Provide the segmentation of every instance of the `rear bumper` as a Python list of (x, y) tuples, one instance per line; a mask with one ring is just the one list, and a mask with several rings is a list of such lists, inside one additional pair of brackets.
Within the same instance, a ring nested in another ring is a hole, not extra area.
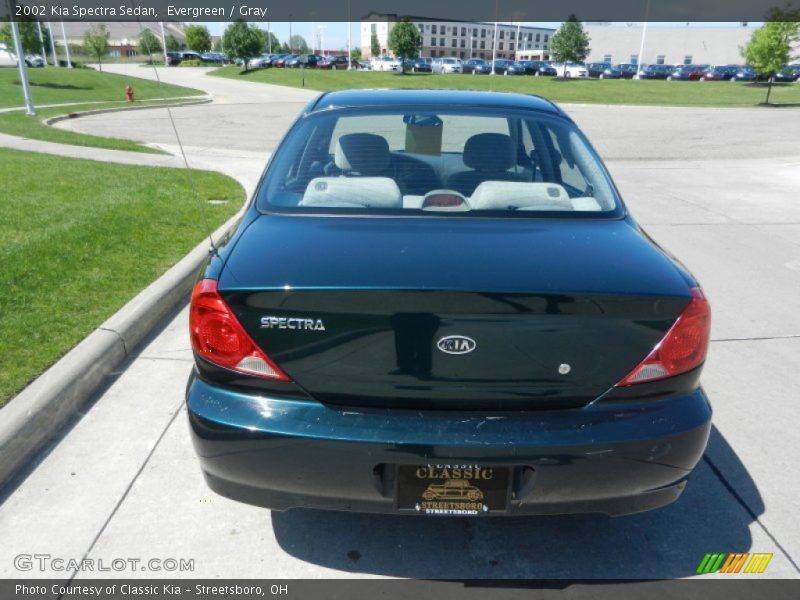
[(644, 511), (669, 504), (679, 497), (709, 438), (711, 409), (702, 390), (664, 400), (603, 405), (596, 403), (581, 409), (508, 413), (416, 411), (333, 407), (314, 402), (250, 395), (211, 385), (192, 374), (187, 391), (187, 404), (193, 442), (207, 482), (214, 491), (233, 499), (278, 510), (300, 507), (386, 513), (394, 512), (394, 470), (396, 464), (462, 463), (513, 467), (511, 500), (506, 515), (598, 512), (615, 515)]

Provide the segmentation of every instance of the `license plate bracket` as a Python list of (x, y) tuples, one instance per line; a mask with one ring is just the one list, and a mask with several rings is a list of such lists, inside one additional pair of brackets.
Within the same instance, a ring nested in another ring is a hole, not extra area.
[(440, 464), (408, 465), (397, 465), (396, 469), (395, 508), (400, 512), (412, 512), (435, 516), (485, 515), (506, 511), (511, 481), (511, 468), (486, 465), (444, 463)]

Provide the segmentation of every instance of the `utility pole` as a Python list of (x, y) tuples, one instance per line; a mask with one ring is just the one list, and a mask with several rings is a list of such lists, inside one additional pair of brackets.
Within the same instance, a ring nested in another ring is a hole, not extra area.
[(519, 55), (520, 47), (520, 23), (518, 23), (516, 35), (515, 46), (515, 50), (514, 59), (516, 60)]
[(639, 75), (643, 63), (643, 59), (645, 48), (645, 42), (647, 27), (647, 23), (649, 16), (650, 0), (647, 0), (646, 4), (645, 19), (643, 24), (642, 35), (640, 45), (639, 55), (637, 57), (637, 70), (635, 78), (640, 79)]
[(160, 23), (160, 29), (162, 45), (162, 49), (164, 58), (164, 65), (167, 66), (167, 51), (165, 33), (164, 25), (162, 20)]
[(294, 50), (293, 51), (292, 32), (292, 15), (290, 12), (289, 17), (289, 36), (288, 45), (290, 52), (290, 54), (293, 54)]
[(271, 28), (271, 21), (272, 20), (268, 19), (268, 53), (272, 55), (272, 48), (271, 43), (272, 39)]
[(495, 64), (496, 56), (497, 40), (498, 22), (497, 22), (499, 11), (499, 0), (495, 0), (495, 11), (494, 34), (492, 50), (492, 64), (491, 75), (496, 75)]
[(67, 67), (71, 69), (73, 66), (71, 62), (71, 57), (66, 35), (65, 30), (64, 22), (61, 21), (62, 36), (65, 48), (66, 55)]
[(320, 54), (325, 56), (325, 46), (324, 39), (325, 29), (327, 29), (327, 25), (318, 25), (317, 28), (319, 33), (320, 39)]
[(53, 35), (52, 26), (48, 20), (47, 24), (47, 28), (49, 33), (50, 44), (53, 61), (55, 67), (59, 67), (55, 44), (55, 40)]
[(348, 26), (348, 70), (352, 70), (352, 34), (351, 11), (351, 5), (350, 0), (347, 0)]
[(496, 56), (497, 44), (497, 38), (498, 24), (496, 20), (494, 26), (494, 35), (492, 53), (492, 69), (491, 74), (494, 75), (496, 74), (495, 67)]
[(17, 65), (19, 70), (21, 83), (26, 107), (26, 115), (33, 116), (36, 114), (31, 96), (27, 73), (27, 65), (25, 61), (24, 49), (21, 42), (18, 29), (17, 24), (13, 17), (14, 12), (11, 0), (9, 0), (9, 16), (17, 57)]
[(41, 55), (44, 61), (44, 66), (47, 67), (48, 65), (47, 57), (44, 42), (43, 34), (41, 24), (38, 20), (36, 22), (37, 26), (39, 41), (40, 41)]

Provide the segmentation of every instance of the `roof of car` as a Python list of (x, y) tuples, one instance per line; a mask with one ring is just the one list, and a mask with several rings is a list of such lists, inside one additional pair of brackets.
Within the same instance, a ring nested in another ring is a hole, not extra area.
[(321, 95), (311, 109), (312, 112), (333, 108), (385, 106), (462, 106), (536, 110), (564, 116), (563, 111), (550, 101), (540, 96), (512, 93), (453, 90), (372, 89), (363, 90), (347, 90), (331, 92)]

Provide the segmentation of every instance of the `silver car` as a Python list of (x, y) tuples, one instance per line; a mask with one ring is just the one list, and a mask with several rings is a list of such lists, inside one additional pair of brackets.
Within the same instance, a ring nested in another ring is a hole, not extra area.
[(451, 73), (461, 73), (462, 71), (461, 61), (459, 59), (444, 57), (440, 58), (434, 59), (432, 65), (432, 72), (444, 74)]

